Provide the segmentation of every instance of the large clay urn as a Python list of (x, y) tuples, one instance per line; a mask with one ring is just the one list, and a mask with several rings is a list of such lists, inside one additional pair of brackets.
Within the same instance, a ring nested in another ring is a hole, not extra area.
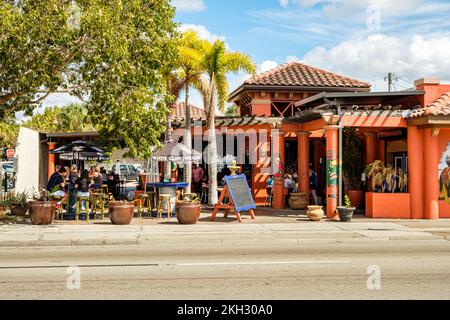
[(310, 205), (306, 208), (308, 208), (307, 215), (311, 221), (319, 221), (323, 218), (324, 214), (323, 208), (322, 206), (314, 205)]
[(180, 224), (196, 224), (200, 216), (201, 208), (201, 204), (197, 203), (187, 202), (178, 202), (176, 206), (176, 217), (177, 219)]
[(16, 206), (12, 206), (10, 210), (11, 210), (11, 214), (15, 215), (16, 216), (25, 216), (27, 211), (28, 211), (28, 205), (23, 206), (21, 205), (14, 205)]
[(56, 210), (56, 203), (49, 201), (29, 201), (29, 214), (32, 225), (47, 225), (52, 223)]
[(359, 190), (348, 190), (348, 193), (350, 200), (354, 207), (359, 208), (361, 208), (363, 204), (363, 191)]
[(293, 209), (297, 209), (297, 210), (301, 209), (305, 209), (307, 205), (306, 197), (306, 193), (302, 192), (298, 192), (296, 193), (290, 193), (290, 196), (288, 202), (289, 202), (289, 206)]
[(134, 212), (134, 207), (133, 203), (129, 202), (111, 201), (110, 201), (108, 205), (109, 205), (109, 216), (112, 223), (113, 224), (119, 225), (123, 225), (130, 224), (133, 218)]

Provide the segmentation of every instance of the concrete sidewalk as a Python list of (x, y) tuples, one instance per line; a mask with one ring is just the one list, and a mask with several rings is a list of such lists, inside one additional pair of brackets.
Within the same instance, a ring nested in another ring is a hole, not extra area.
[(377, 220), (361, 218), (356, 218), (350, 223), (345, 223), (325, 220), (318, 222), (312, 222), (299, 215), (297, 220), (288, 218), (288, 222), (280, 223), (273, 223), (273, 217), (266, 219), (257, 216), (256, 220), (246, 219), (242, 224), (232, 220), (219, 219), (215, 222), (209, 222), (206, 215), (202, 215), (201, 221), (195, 225), (179, 225), (176, 220), (134, 219), (132, 224), (123, 226), (111, 225), (109, 221), (73, 224), (57, 222), (47, 226), (35, 226), (23, 224), (0, 225), (0, 246), (49, 246), (94, 245), (141, 244), (164, 246), (176, 242), (181, 244), (192, 243), (203, 245), (237, 244), (243, 241), (263, 243), (267, 241), (282, 243), (333, 243), (355, 241), (418, 240), (425, 240), (439, 239), (450, 240), (450, 220), (429, 221), (419, 220)]

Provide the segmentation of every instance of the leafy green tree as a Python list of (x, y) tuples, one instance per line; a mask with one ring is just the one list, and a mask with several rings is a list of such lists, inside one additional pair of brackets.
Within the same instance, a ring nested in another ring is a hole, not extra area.
[(218, 200), (217, 191), (217, 154), (215, 124), (216, 102), (222, 112), (228, 97), (228, 83), (226, 75), (231, 72), (235, 72), (244, 71), (251, 74), (255, 74), (256, 70), (256, 66), (249, 56), (240, 52), (232, 52), (228, 51), (224, 42), (218, 39), (214, 43), (207, 43), (203, 49), (204, 53), (202, 65), (205, 75), (196, 85), (202, 95), (205, 111), (207, 115), (208, 137), (209, 142), (207, 155), (208, 159), (208, 170), (210, 182), (209, 187), (209, 200), (212, 205), (216, 204)]
[(235, 105), (230, 105), (232, 106), (227, 107), (224, 113), (226, 115), (224, 116), (233, 117), (239, 115), (239, 106)]
[(10, 121), (6, 122), (5, 120), (4, 122), (0, 122), (0, 151), (4, 148), (15, 148), (19, 130), (19, 126), (14, 123)]
[(95, 131), (96, 129), (88, 112), (87, 108), (77, 104), (72, 104), (67, 106), (61, 107), (46, 108), (42, 113), (37, 113), (22, 125), (24, 126), (37, 131), (46, 132), (55, 132), (59, 133), (68, 132), (76, 132)]
[(57, 90), (65, 90), (83, 99), (94, 123), (103, 137), (121, 137), (130, 149), (129, 156), (149, 157), (152, 145), (159, 145), (159, 139), (165, 128), (166, 117), (169, 111), (166, 106), (172, 98), (163, 78), (163, 70), (176, 58), (178, 33), (173, 19), (175, 11), (168, 0), (75, 0), (71, 1), (55, 0), (3, 0), (0, 5), (0, 117), (22, 110), (29, 116), (48, 94)]

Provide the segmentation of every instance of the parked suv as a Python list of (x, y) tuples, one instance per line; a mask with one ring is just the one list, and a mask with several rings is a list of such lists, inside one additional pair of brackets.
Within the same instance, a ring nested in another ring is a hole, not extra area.
[(138, 171), (133, 165), (124, 163), (120, 163), (118, 164), (114, 164), (112, 167), (112, 172), (116, 172), (117, 168), (117, 166), (119, 166), (120, 174), (121, 176), (125, 176), (126, 180), (138, 180), (138, 176), (139, 172)]

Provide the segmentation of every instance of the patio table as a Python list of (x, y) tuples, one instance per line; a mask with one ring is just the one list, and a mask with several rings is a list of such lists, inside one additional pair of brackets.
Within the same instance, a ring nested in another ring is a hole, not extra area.
[[(175, 212), (175, 208), (177, 195), (177, 190), (180, 189), (185, 189), (188, 185), (188, 183), (184, 182), (149, 182), (146, 184), (146, 188), (154, 188), (156, 191), (156, 196), (158, 200), (159, 198), (159, 194), (169, 194), (170, 196), (171, 212), (173, 213)], [(166, 205), (167, 204), (163, 203), (163, 210), (165, 211), (167, 210)]]

